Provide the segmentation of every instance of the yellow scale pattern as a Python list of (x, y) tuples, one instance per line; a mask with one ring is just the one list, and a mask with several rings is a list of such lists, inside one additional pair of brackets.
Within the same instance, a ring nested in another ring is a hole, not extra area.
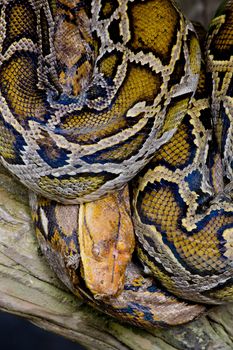
[(187, 139), (187, 135), (188, 131), (187, 129), (187, 125), (183, 124), (181, 124), (178, 129), (176, 133), (176, 137), (173, 140), (172, 144), (170, 143), (165, 144), (158, 152), (152, 160), (152, 162), (157, 162), (161, 160), (167, 161), (168, 163), (174, 167), (179, 167), (186, 164), (189, 160), (189, 159), (191, 152), (191, 146)]
[[(132, 10), (130, 4), (129, 6), (130, 20), (132, 17), (132, 22), (130, 46), (137, 51), (143, 50), (147, 50), (161, 57), (169, 57), (170, 52), (173, 40), (176, 40), (177, 29), (180, 19), (178, 14), (174, 7), (171, 6), (171, 2), (167, 0), (163, 2), (163, 7), (159, 0), (154, 1), (148, 1), (145, 3), (132, 4)], [(163, 20), (163, 24), (161, 27), (161, 17)], [(141, 16), (143, 11), (144, 16)]]
[[(1, 3), (1, 21), (3, 29), (0, 39), (0, 150), (3, 164), (30, 189), (50, 199), (31, 194), (32, 211), (37, 235), (41, 248), (55, 272), (71, 291), (97, 308), (121, 319), (145, 327), (181, 324), (190, 321), (203, 312), (204, 306), (183, 302), (176, 296), (202, 303), (219, 303), (233, 300), (232, 236), (233, 224), (233, 206), (228, 186), (223, 192), (222, 166), (210, 130), (209, 102), (205, 90), (204, 72), (200, 72), (200, 47), (193, 28), (170, 0), (111, 0), (83, 2), (59, 0), (23, 1), (7, 0)], [(212, 42), (214, 23), (209, 35), (209, 51), (215, 46), (215, 51), (228, 52), (232, 45), (232, 0), (227, 0), (220, 19), (223, 23), (216, 40)], [(130, 260), (135, 242), (131, 218), (131, 209), (137, 241), (136, 255), (168, 291), (159, 290), (153, 278), (145, 275), (141, 267)], [(224, 103), (224, 109), (231, 124), (231, 66), (224, 62), (226, 76), (222, 87), (229, 88)], [(224, 122), (223, 118), (218, 136), (227, 150), (223, 156), (225, 160), (232, 156), (229, 145), (231, 136), (222, 134)], [(145, 166), (143, 170), (131, 183), (130, 197), (125, 185)], [(211, 54), (207, 65), (211, 71)], [(224, 174), (230, 182), (229, 170)], [(198, 75), (202, 77), (197, 89)]]
[[(69, 204), (75, 204), (95, 199), (122, 186), (135, 175), (150, 158), (160, 143), (171, 137), (182, 116), (182, 111), (186, 110), (197, 83), (200, 51), (198, 45), (192, 45), (195, 36), (192, 26), (168, 0), (163, 0), (164, 7), (156, 0), (151, 0), (144, 3), (131, 2), (109, 2), (88, 4), (81, 4), (74, 10), (74, 2), (54, 1), (51, 5), (52, 13), (46, 0), (39, 2), (6, 2), (2, 11), (2, 17), (6, 32), (2, 47), (8, 46), (0, 66), (0, 80), (2, 97), (9, 110), (4, 110), (3, 118), (21, 133), (26, 145), (20, 156), (23, 164), (17, 174), (22, 182), (38, 193)], [(179, 63), (179, 53), (182, 49), (185, 53), (185, 67), (177, 71), (176, 85), (170, 88), (168, 83), (175, 68)], [(14, 174), (19, 156), (15, 154), (15, 164), (7, 163), (7, 157), (5, 164)], [(130, 139), (128, 151), (124, 143), (119, 153), (119, 142)], [(96, 152), (101, 152), (101, 162), (96, 165)], [(70, 192), (66, 184), (66, 179), (75, 185)], [(53, 144), (63, 151), (49, 152)], [(111, 177), (102, 175), (110, 170), (116, 175)], [(182, 97), (182, 89), (188, 90), (188, 96)], [(143, 139), (138, 136), (141, 132), (147, 136)], [(91, 179), (88, 173), (94, 174), (97, 179)], [(121, 166), (123, 153), (125, 154), (124, 165)], [(163, 39), (165, 27), (168, 35)], [(73, 175), (82, 180), (71, 179)], [(90, 6), (94, 6), (90, 17)], [(142, 142), (147, 144), (147, 148), (142, 146)], [(151, 118), (150, 126), (145, 127)], [(145, 20), (150, 12), (149, 21)], [(116, 172), (115, 163), (119, 164)], [(191, 68), (196, 64), (197, 70)], [(166, 121), (164, 114), (168, 111)], [(60, 176), (67, 175), (65, 180)], [(29, 168), (32, 176), (28, 176)], [(12, 147), (12, 152), (18, 151)]]
[(36, 76), (36, 72), (33, 60), (26, 56), (19, 57), (15, 56), (11, 61), (1, 68), (0, 79), (4, 93), (11, 106), (14, 111), (16, 118), (23, 123), (25, 122), (26, 118), (32, 115), (39, 117), (45, 113), (46, 111), (44, 102), (40, 92), (36, 86), (37, 81)]

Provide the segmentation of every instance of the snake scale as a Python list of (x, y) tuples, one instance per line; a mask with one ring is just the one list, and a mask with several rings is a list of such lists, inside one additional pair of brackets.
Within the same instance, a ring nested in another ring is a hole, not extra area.
[(233, 204), (232, 200), (233, 160), (233, 107), (232, 90), (233, 0), (224, 1), (210, 25), (203, 55), (194, 25), (192, 25), (171, 0), (0, 0), (0, 154), (3, 165), (32, 191), (30, 199), (37, 237), (43, 253), (58, 276), (71, 291), (95, 307), (119, 319), (144, 327), (167, 326), (188, 322), (204, 312), (204, 304), (219, 304), (233, 301)]

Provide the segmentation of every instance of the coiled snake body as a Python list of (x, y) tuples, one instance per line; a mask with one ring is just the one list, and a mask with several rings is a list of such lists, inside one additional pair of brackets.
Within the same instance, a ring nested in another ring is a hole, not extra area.
[[(78, 0), (0, 0), (0, 152), (2, 163), (35, 194), (30, 196), (37, 236), (42, 249), (50, 264), (61, 279), (73, 292), (98, 308), (115, 316), (144, 327), (180, 324), (196, 317), (204, 310), (204, 306), (182, 301), (178, 298), (203, 303), (219, 303), (233, 301), (233, 275), (232, 130), (232, 43), (233, 21), (232, 0), (225, 1), (210, 27), (207, 42), (207, 68), (213, 85), (211, 98), (214, 121), (214, 133), (211, 120), (207, 79), (198, 41), (194, 28), (171, 1), (96, 0), (83, 2)], [(136, 235), (136, 248), (132, 263), (132, 256)], [(130, 181), (130, 194), (125, 186)], [(167, 291), (158, 288), (158, 281)]]

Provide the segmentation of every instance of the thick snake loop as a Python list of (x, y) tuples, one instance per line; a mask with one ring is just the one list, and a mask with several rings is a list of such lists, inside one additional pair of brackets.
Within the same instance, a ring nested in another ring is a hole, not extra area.
[[(166, 288), (176, 295), (196, 302), (215, 303), (233, 300), (233, 260), (231, 240), (233, 225), (233, 205), (231, 199), (223, 192), (221, 161), (215, 149), (216, 142), (211, 139), (211, 127), (208, 99), (193, 99), (193, 104), (171, 141), (160, 149), (135, 183), (134, 210), (134, 221), (135, 231), (138, 238), (138, 252), (141, 259), (153, 272)], [(209, 167), (214, 167), (214, 172), (210, 171)]]
[[(224, 188), (224, 171), (231, 181), (232, 151), (232, 135), (231, 120), (233, 113), (232, 104), (232, 78), (233, 68), (230, 62), (232, 55), (232, 1), (228, 1), (219, 11), (211, 26), (208, 39), (209, 47), (207, 51), (209, 69), (211, 68), (213, 81), (212, 108), (215, 114), (217, 135), (221, 149), (224, 167), (222, 168), (215, 137), (211, 132), (211, 117), (208, 98), (204, 93), (208, 90), (202, 77), (191, 107), (185, 116), (177, 132), (169, 142), (159, 150), (153, 159), (140, 175), (135, 186), (134, 208), (135, 230), (138, 237), (138, 251), (142, 261), (150, 268), (168, 290), (181, 297), (198, 302), (213, 303), (219, 303), (233, 300), (233, 258), (232, 251), (233, 211), (232, 194), (229, 190), (229, 185)], [(223, 28), (219, 31), (219, 22)], [(214, 50), (215, 46), (219, 46), (219, 50)]]
[[(97, 1), (85, 4), (78, 2), (78, 6), (67, 5), (67, 1), (54, 1), (52, 11), (47, 0), (41, 1), (19, 1), (9, 0), (1, 3), (1, 24), (2, 28), (0, 70), (2, 129), (6, 131), (1, 138), (1, 153), (4, 165), (32, 190), (56, 200), (71, 204), (95, 199), (126, 183), (149, 161), (156, 149), (171, 137), (182, 117), (196, 88), (199, 70), (199, 47), (192, 26), (168, 0), (139, 3), (123, 0), (118, 5), (110, 1), (105, 4)], [(166, 40), (162, 39), (165, 26), (169, 34)], [(74, 82), (81, 77), (82, 90)], [(73, 50), (66, 51), (68, 44), (73, 45)], [(150, 21), (146, 18), (151, 12)], [(94, 66), (89, 68), (93, 60)]]
[(207, 43), (207, 59), (208, 69), (212, 75), (212, 79), (214, 82), (212, 92), (212, 111), (215, 123), (215, 128), (217, 132), (217, 137), (221, 154), (223, 161), (225, 175), (231, 182), (233, 179), (233, 164), (232, 160), (233, 146), (233, 131), (232, 127), (233, 105), (233, 33), (233, 1), (226, 1), (219, 9), (215, 19), (212, 22), (210, 26), (209, 35)]
[[(77, 0), (0, 0), (0, 154), (2, 163), (30, 189), (37, 194), (31, 194), (31, 206), (39, 244), (49, 263), (58, 276), (71, 291), (95, 307), (111, 315), (143, 327), (175, 325), (190, 321), (204, 311), (204, 306), (191, 303), (221, 303), (233, 301), (233, 253), (232, 242), (233, 228), (232, 169), (233, 133), (232, 74), (233, 0), (224, 1), (211, 25), (207, 39), (207, 69), (211, 74), (212, 93), (210, 107), (209, 84), (205, 72), (205, 65), (194, 28), (170, 0), (94, 0), (85, 2)], [(134, 240), (133, 228), (136, 236), (136, 247), (133, 259)], [(129, 182), (130, 196), (124, 186)], [(214, 118), (212, 126), (211, 108)]]

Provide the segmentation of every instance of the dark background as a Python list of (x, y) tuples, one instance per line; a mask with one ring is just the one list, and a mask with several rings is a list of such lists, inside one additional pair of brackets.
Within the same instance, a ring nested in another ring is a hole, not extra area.
[[(67, 340), (64, 338), (45, 331), (35, 326), (29, 322), (21, 318), (5, 313), (0, 313), (0, 349), (19, 350), (42, 350), (83, 350), (84, 348), (77, 344)], [(217, 7), (221, 2), (221, 0), (176, 0), (190, 18), (202, 22), (206, 28), (207, 27), (210, 19), (213, 15)]]
[(15, 350), (43, 350), (84, 350), (84, 348), (79, 345), (68, 340), (64, 338), (51, 333), (45, 331), (39, 328), (28, 321), (10, 314), (1, 312), (0, 315), (0, 349)]

